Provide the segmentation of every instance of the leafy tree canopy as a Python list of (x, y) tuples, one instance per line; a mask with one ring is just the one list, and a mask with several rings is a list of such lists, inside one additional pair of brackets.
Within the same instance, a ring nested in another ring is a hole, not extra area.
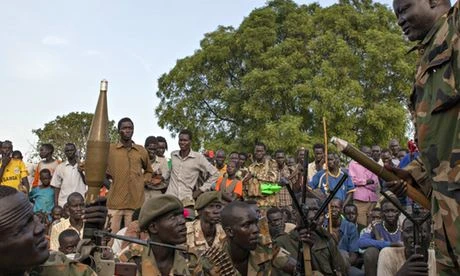
[(405, 101), (410, 93), (414, 70), (415, 56), (406, 54), (410, 46), (403, 36), (392, 11), (386, 6), (366, 0), (343, 1), (324, 9), (317, 4), (299, 5), (290, 0), (272, 0), (266, 6), (253, 11), (246, 17), (238, 28), (219, 26), (215, 31), (206, 34), (194, 54), (179, 60), (173, 69), (159, 78), (157, 96), (162, 100), (156, 108), (160, 126), (168, 128), (175, 135), (183, 128), (190, 129), (201, 143), (194, 145), (231, 150), (252, 150), (253, 143), (257, 140), (265, 142), (272, 151), (279, 147), (292, 152), (300, 145), (308, 146), (323, 141), (322, 117), (328, 119), (328, 136), (338, 136), (358, 145), (387, 144), (391, 137), (396, 137), (403, 141), (408, 120)]
[[(66, 160), (65, 155), (63, 150), (66, 143), (74, 143), (80, 152), (82, 157), (84, 157), (86, 152), (86, 144), (94, 114), (83, 112), (73, 112), (62, 116), (57, 116), (55, 120), (45, 123), (44, 127), (42, 128), (32, 130), (33, 133), (38, 136), (37, 149), (37, 154), (39, 148), (42, 143), (50, 143), (55, 147), (54, 156), (62, 160)], [(117, 141), (118, 137), (118, 131), (113, 120), (109, 122), (109, 136), (111, 141)]]

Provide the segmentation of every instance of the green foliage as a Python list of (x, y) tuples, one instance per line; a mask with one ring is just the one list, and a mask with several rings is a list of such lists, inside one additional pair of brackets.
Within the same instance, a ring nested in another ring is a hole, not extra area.
[(329, 136), (338, 136), (356, 144), (379, 144), (386, 146), (391, 137), (396, 137), (403, 141), (407, 123), (406, 100), (410, 92), (414, 72), (415, 56), (405, 54), (410, 46), (404, 39), (392, 11), (383, 5), (366, 0), (341, 1), (337, 4), (323, 9), (317, 4), (299, 5), (289, 0), (270, 0), (266, 6), (255, 10), (236, 28), (219, 26), (216, 31), (206, 34), (197, 51), (192, 55), (179, 60), (171, 71), (160, 76), (157, 95), (161, 100), (156, 110), (160, 126), (168, 128), (175, 135), (183, 128), (188, 128), (193, 132), (199, 145), (218, 149), (252, 151), (252, 144), (258, 140), (266, 143), (272, 151), (279, 147), (293, 153), (299, 145), (308, 146), (323, 141), (323, 131), (322, 118), (326, 116)]
[[(73, 112), (62, 116), (57, 116), (56, 119), (45, 124), (43, 128), (35, 129), (31, 131), (38, 136), (38, 140), (36, 148), (38, 153), (39, 148), (42, 143), (51, 143), (55, 148), (54, 156), (62, 160), (65, 160), (65, 155), (63, 151), (64, 145), (67, 143), (74, 143), (80, 152), (82, 157), (85, 156), (87, 137), (88, 137), (93, 116), (95, 114), (83, 112)], [(118, 131), (113, 120), (109, 122), (109, 135), (112, 142), (117, 141), (118, 137)]]

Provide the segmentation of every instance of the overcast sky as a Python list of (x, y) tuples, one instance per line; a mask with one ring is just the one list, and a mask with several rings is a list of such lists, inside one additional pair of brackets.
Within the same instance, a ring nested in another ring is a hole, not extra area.
[[(108, 98), (109, 118), (116, 121), (125, 116), (132, 118), (135, 125), (134, 141), (141, 144), (148, 135), (162, 135), (169, 141), (170, 149), (178, 149), (176, 140), (158, 126), (154, 110), (159, 101), (155, 95), (158, 77), (174, 67), (176, 60), (192, 54), (199, 47), (199, 43), (205, 33), (215, 30), (218, 25), (231, 25), (237, 27), (252, 10), (265, 4), (265, 0), (147, 0), (129, 1), (125, 0), (35, 1), (2, 1), (0, 15), (0, 89), (1, 93), (0, 140), (12, 140), (15, 148), (20, 150), (27, 156), (38, 138), (30, 132), (61, 115), (76, 111), (94, 112), (99, 91), (99, 81), (105, 77), (109, 83)], [(337, 1), (317, 1), (324, 7)], [(379, 2), (391, 5), (391, 0), (383, 0)], [(302, 4), (316, 1), (295, 1)]]

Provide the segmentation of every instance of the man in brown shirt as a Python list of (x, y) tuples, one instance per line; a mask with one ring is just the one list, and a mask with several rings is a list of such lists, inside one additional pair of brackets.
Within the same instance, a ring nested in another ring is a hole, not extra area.
[(113, 181), (108, 194), (107, 203), (108, 210), (112, 217), (112, 232), (117, 233), (120, 229), (121, 220), (124, 219), (124, 224), (128, 226), (131, 222), (132, 214), (134, 210), (141, 207), (144, 201), (144, 185), (150, 181), (152, 177), (152, 168), (150, 165), (148, 153), (144, 147), (137, 145), (131, 140), (134, 128), (132, 120), (128, 118), (122, 118), (118, 124), (118, 129), (120, 138), (118, 143), (111, 144), (108, 159), (108, 173), (111, 177)]

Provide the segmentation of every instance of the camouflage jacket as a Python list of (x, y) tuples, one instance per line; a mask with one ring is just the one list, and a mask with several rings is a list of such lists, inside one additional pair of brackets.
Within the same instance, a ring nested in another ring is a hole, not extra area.
[(449, 255), (447, 241), (449, 242), (459, 263), (460, 249), (460, 207), (452, 192), (460, 190), (460, 54), (460, 44), (459, 1), (444, 16), (440, 17), (425, 37), (415, 48), (419, 54), (418, 66), (411, 101), (414, 112), (418, 143), (421, 154), (421, 158), (431, 181), (432, 189), (432, 211), (434, 226), (434, 235), (436, 239), (436, 257), (437, 261), (448, 266), (452, 266), (452, 260)]
[[(200, 254), (204, 251), (210, 247), (207, 242), (202, 230), (200, 220), (198, 219), (191, 222), (186, 222), (187, 230), (187, 246), (194, 252)], [(225, 232), (220, 224), (216, 224), (216, 231), (214, 240), (212, 246), (217, 246), (222, 243), (226, 236)]]
[[(148, 247), (136, 244), (130, 244), (130, 246), (124, 249), (119, 255), (117, 259), (120, 262), (127, 262), (136, 263), (138, 267), (138, 271), (137, 275), (154, 275), (156, 276), (161, 274), (157, 266), (155, 258), (153, 253), (149, 253)], [(195, 255), (186, 253), (175, 249), (175, 254), (172, 269), (168, 275), (192, 275), (191, 272), (195, 267), (197, 263), (197, 259)]]
[(441, 184), (449, 191), (460, 189), (460, 122), (458, 118), (460, 107), (460, 78), (460, 73), (459, 52), (460, 48), (459, 33), (460, 27), (458, 21), (458, 2), (455, 7), (437, 21), (435, 25), (421, 42), (415, 48), (419, 53), (419, 60), (414, 89), (411, 98), (412, 105), (415, 109), (415, 121), (418, 139), (418, 145), (421, 152), (421, 157), (434, 182)]
[(261, 193), (261, 189), (260, 185), (264, 182), (268, 182), (275, 183), (279, 181), (279, 175), (278, 171), (277, 164), (274, 160), (270, 160), (262, 163), (255, 162), (251, 164), (248, 168), (249, 174), (250, 172), (253, 177), (246, 182), (248, 183), (244, 183), (243, 192), (245, 198), (257, 198), (259, 206), (277, 206), (277, 194), (266, 196)]
[(40, 275), (53, 276), (69, 275), (76, 276), (97, 276), (97, 274), (88, 266), (79, 262), (68, 259), (63, 253), (55, 251), (50, 251), (50, 255), (47, 261), (42, 265), (36, 268), (29, 272), (29, 276), (36, 276)]
[[(276, 246), (270, 247), (259, 245), (254, 251), (250, 251), (247, 274), (249, 276), (260, 276), (271, 275), (272, 267), (281, 268), (286, 265), (289, 259), (289, 253), (285, 250)], [(199, 261), (200, 265), (196, 271), (195, 270), (196, 275), (223, 275), (220, 271), (220, 260), (224, 259), (221, 255), (217, 260), (213, 261), (207, 254), (201, 256)], [(218, 249), (222, 255), (230, 256), (229, 240), (225, 240)], [(227, 275), (242, 275), (234, 268), (232, 273)], [(231, 258), (229, 258), (229, 262), (231, 263)]]

